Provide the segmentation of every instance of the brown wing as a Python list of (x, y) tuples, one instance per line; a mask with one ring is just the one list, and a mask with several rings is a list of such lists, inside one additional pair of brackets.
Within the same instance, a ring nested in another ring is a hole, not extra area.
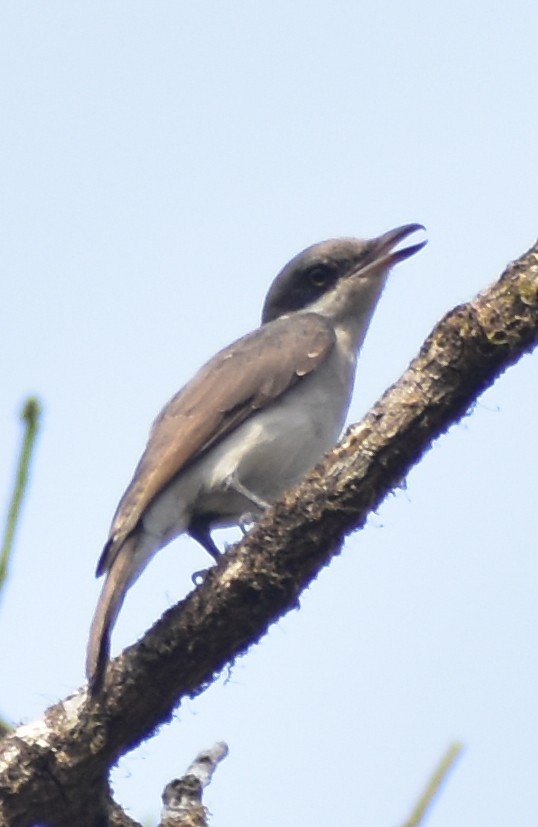
[(241, 424), (253, 411), (262, 409), (279, 397), (324, 361), (334, 345), (335, 337), (332, 327), (320, 316), (313, 314), (301, 314), (288, 318), (280, 318), (243, 337), (214, 356), (168, 403), (153, 424), (146, 448), (117, 510), (111, 527), (110, 538), (98, 566), (98, 574), (105, 570), (119, 547), (134, 528), (153, 499), (180, 471), (199, 458), (201, 454)]

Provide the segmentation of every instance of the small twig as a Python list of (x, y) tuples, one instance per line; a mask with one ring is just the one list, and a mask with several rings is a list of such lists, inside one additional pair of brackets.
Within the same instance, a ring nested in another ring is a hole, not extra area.
[(409, 819), (405, 821), (402, 827), (418, 827), (422, 822), (427, 810), (432, 804), (434, 799), (438, 794), (441, 786), (446, 780), (449, 772), (454, 765), (456, 760), (461, 754), (463, 747), (460, 743), (455, 742), (451, 744), (428, 783), (421, 797), (417, 803)]
[[(3, 542), (0, 552), (0, 599), (7, 579), (9, 561), (13, 546), (13, 542), (19, 518), (22, 501), (27, 487), (29, 466), (38, 430), (41, 411), (39, 401), (35, 398), (30, 397), (25, 401), (20, 418), (25, 422), (25, 429), (11, 501), (8, 512)], [(12, 731), (12, 727), (0, 717), (0, 739)]]
[(207, 827), (207, 810), (202, 803), (202, 791), (210, 782), (217, 765), (228, 753), (228, 748), (225, 742), (218, 742), (210, 749), (199, 753), (182, 778), (175, 779), (166, 786), (162, 796), (164, 805), (161, 816), (161, 821), (159, 827)]
[(30, 397), (26, 400), (21, 413), (21, 418), (25, 424), (25, 429), (11, 501), (8, 512), (4, 537), (0, 554), (0, 595), (7, 579), (8, 565), (13, 545), (14, 538), (19, 518), (22, 501), (27, 487), (29, 466), (39, 426), (41, 407), (38, 399)]

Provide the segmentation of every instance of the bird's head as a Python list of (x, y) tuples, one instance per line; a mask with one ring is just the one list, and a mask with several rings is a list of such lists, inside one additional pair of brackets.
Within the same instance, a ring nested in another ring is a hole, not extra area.
[(331, 239), (312, 245), (297, 255), (285, 266), (272, 283), (265, 301), (262, 314), (263, 324), (294, 312), (314, 312), (333, 318), (339, 317), (343, 313), (368, 312), (369, 308), (375, 306), (391, 267), (419, 251), (427, 242), (423, 241), (400, 249), (395, 249), (400, 242), (411, 234), (424, 229), (423, 225), (414, 223), (398, 227), (376, 238), (365, 240), (350, 238)]

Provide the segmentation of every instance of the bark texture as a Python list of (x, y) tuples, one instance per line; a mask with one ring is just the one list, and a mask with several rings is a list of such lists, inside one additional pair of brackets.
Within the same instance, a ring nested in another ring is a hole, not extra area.
[(83, 689), (47, 710), (40, 721), (19, 728), (0, 742), (0, 825), (28, 827), (37, 823), (58, 827), (112, 824), (107, 780), (108, 768), (170, 717), (182, 698), (196, 696), (229, 664), (265, 633), (269, 625), (298, 604), (299, 594), (341, 548), (345, 535), (365, 524), (369, 512), (399, 483), (437, 437), (467, 412), (482, 391), (538, 342), (538, 249), (537, 245), (506, 269), (500, 280), (469, 303), (455, 308), (437, 325), (404, 375), (306, 478), (279, 503), (206, 576), (203, 583), (175, 607), (169, 610), (137, 644), (129, 648), (110, 664), (102, 693), (93, 701)]

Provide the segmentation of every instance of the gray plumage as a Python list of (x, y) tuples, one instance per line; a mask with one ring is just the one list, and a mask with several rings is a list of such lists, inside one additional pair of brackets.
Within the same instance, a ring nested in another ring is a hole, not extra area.
[(275, 279), (267, 295), (262, 314), (262, 326), (216, 354), (164, 408), (151, 429), (148, 444), (114, 516), (109, 537), (98, 564), (97, 575), (107, 575), (92, 623), (87, 655), (87, 675), (93, 692), (101, 685), (109, 653), (110, 634), (127, 591), (158, 549), (186, 531), (216, 558), (219, 552), (210, 535), (212, 527), (236, 524), (245, 513), (259, 513), (299, 479), (334, 445), (344, 424), (352, 393), (357, 356), (390, 268), (419, 250), (425, 242), (395, 251), (395, 245), (423, 226), (411, 223), (371, 240), (335, 239), (314, 245), (292, 259)]

